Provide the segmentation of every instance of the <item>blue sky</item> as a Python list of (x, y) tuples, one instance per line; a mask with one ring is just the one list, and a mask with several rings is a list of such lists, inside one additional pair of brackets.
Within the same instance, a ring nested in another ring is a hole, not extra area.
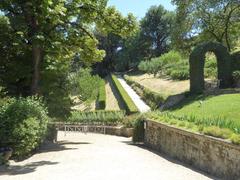
[(138, 19), (144, 17), (145, 14), (149, 8), (153, 5), (162, 5), (168, 10), (173, 10), (176, 8), (171, 4), (171, 0), (109, 0), (108, 3), (108, 5), (114, 5), (123, 15), (127, 15), (130, 12), (134, 14)]

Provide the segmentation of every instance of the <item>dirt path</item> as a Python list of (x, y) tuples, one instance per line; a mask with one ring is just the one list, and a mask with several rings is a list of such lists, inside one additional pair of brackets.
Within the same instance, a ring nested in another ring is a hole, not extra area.
[(111, 81), (109, 76), (105, 78), (106, 82), (106, 87), (105, 85), (106, 93), (106, 108), (104, 109), (109, 110), (117, 110), (124, 109), (123, 104), (122, 106), (121, 101), (117, 92), (114, 87), (114, 86)]
[(80, 179), (85, 180), (162, 180), (200, 180), (209, 179), (207, 176), (183, 166), (174, 160), (168, 159), (148, 150), (131, 144), (130, 139), (121, 137), (105, 135), (72, 133), (65, 137), (63, 132), (59, 132), (58, 138), (59, 142), (58, 144), (47, 144), (41, 149), (40, 153), (36, 154), (24, 161), (16, 163), (12, 162), (10, 168), (6, 170), (0, 168), (0, 179), (3, 180), (60, 180), (76, 180)]

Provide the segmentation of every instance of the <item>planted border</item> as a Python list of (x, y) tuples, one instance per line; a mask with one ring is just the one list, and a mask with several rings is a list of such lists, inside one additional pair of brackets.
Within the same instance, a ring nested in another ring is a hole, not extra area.
[(128, 114), (136, 113), (140, 111), (138, 109), (137, 107), (132, 100), (128, 94), (122, 86), (115, 75), (111, 74), (111, 76), (113, 83), (117, 90), (120, 95), (121, 98), (123, 102), (125, 107)]
[(104, 110), (106, 106), (106, 96), (105, 85), (105, 81), (103, 80), (101, 81), (100, 82), (99, 87), (98, 102), (98, 109)]
[(136, 92), (151, 108), (153, 110), (157, 109), (158, 108), (162, 106), (160, 105), (163, 105), (167, 98), (168, 97), (163, 95), (152, 91), (140, 84), (132, 80), (129, 76), (125, 75), (124, 78), (126, 81)]
[(185, 129), (190, 130), (188, 131), (196, 132), (214, 137), (223, 139), (227, 139), (233, 143), (234, 144), (240, 145), (240, 133), (239, 124), (229, 120), (225, 120), (220, 118), (214, 119), (209, 119), (211, 118), (205, 119), (200, 119), (196, 117), (192, 116), (191, 117), (185, 116), (177, 116), (169, 112), (165, 113), (160, 112), (156, 111), (157, 112), (151, 112), (146, 115), (146, 119), (147, 119), (164, 123), (171, 125), (178, 128)]

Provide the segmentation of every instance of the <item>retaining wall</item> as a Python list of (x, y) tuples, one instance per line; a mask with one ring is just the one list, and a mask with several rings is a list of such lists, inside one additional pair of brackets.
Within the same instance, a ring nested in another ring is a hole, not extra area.
[(200, 134), (194, 133), (184, 130), (183, 130), (154, 121), (146, 120), (145, 123), (145, 130), (144, 141), (145, 145), (153, 149), (166, 154), (170, 156), (188, 164), (196, 168), (204, 171), (210, 174), (221, 178), (230, 180), (233, 179), (240, 179), (240, 146), (235, 145), (227, 141), (221, 139), (215, 138)]

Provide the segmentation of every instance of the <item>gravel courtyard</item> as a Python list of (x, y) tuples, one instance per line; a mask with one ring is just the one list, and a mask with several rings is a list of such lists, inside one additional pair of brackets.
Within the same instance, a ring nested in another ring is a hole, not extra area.
[(131, 144), (130, 138), (95, 134), (70, 133), (65, 136), (63, 132), (59, 132), (58, 139), (58, 144), (45, 144), (38, 153), (27, 159), (21, 162), (11, 162), (11, 166), (7, 169), (0, 166), (0, 180), (50, 180), (54, 179), (59, 180), (61, 179), (66, 180), (80, 179), (85, 180), (161, 180), (201, 180), (210, 179), (210, 178), (202, 174), (182, 165), (174, 160), (166, 158), (151, 151)]

